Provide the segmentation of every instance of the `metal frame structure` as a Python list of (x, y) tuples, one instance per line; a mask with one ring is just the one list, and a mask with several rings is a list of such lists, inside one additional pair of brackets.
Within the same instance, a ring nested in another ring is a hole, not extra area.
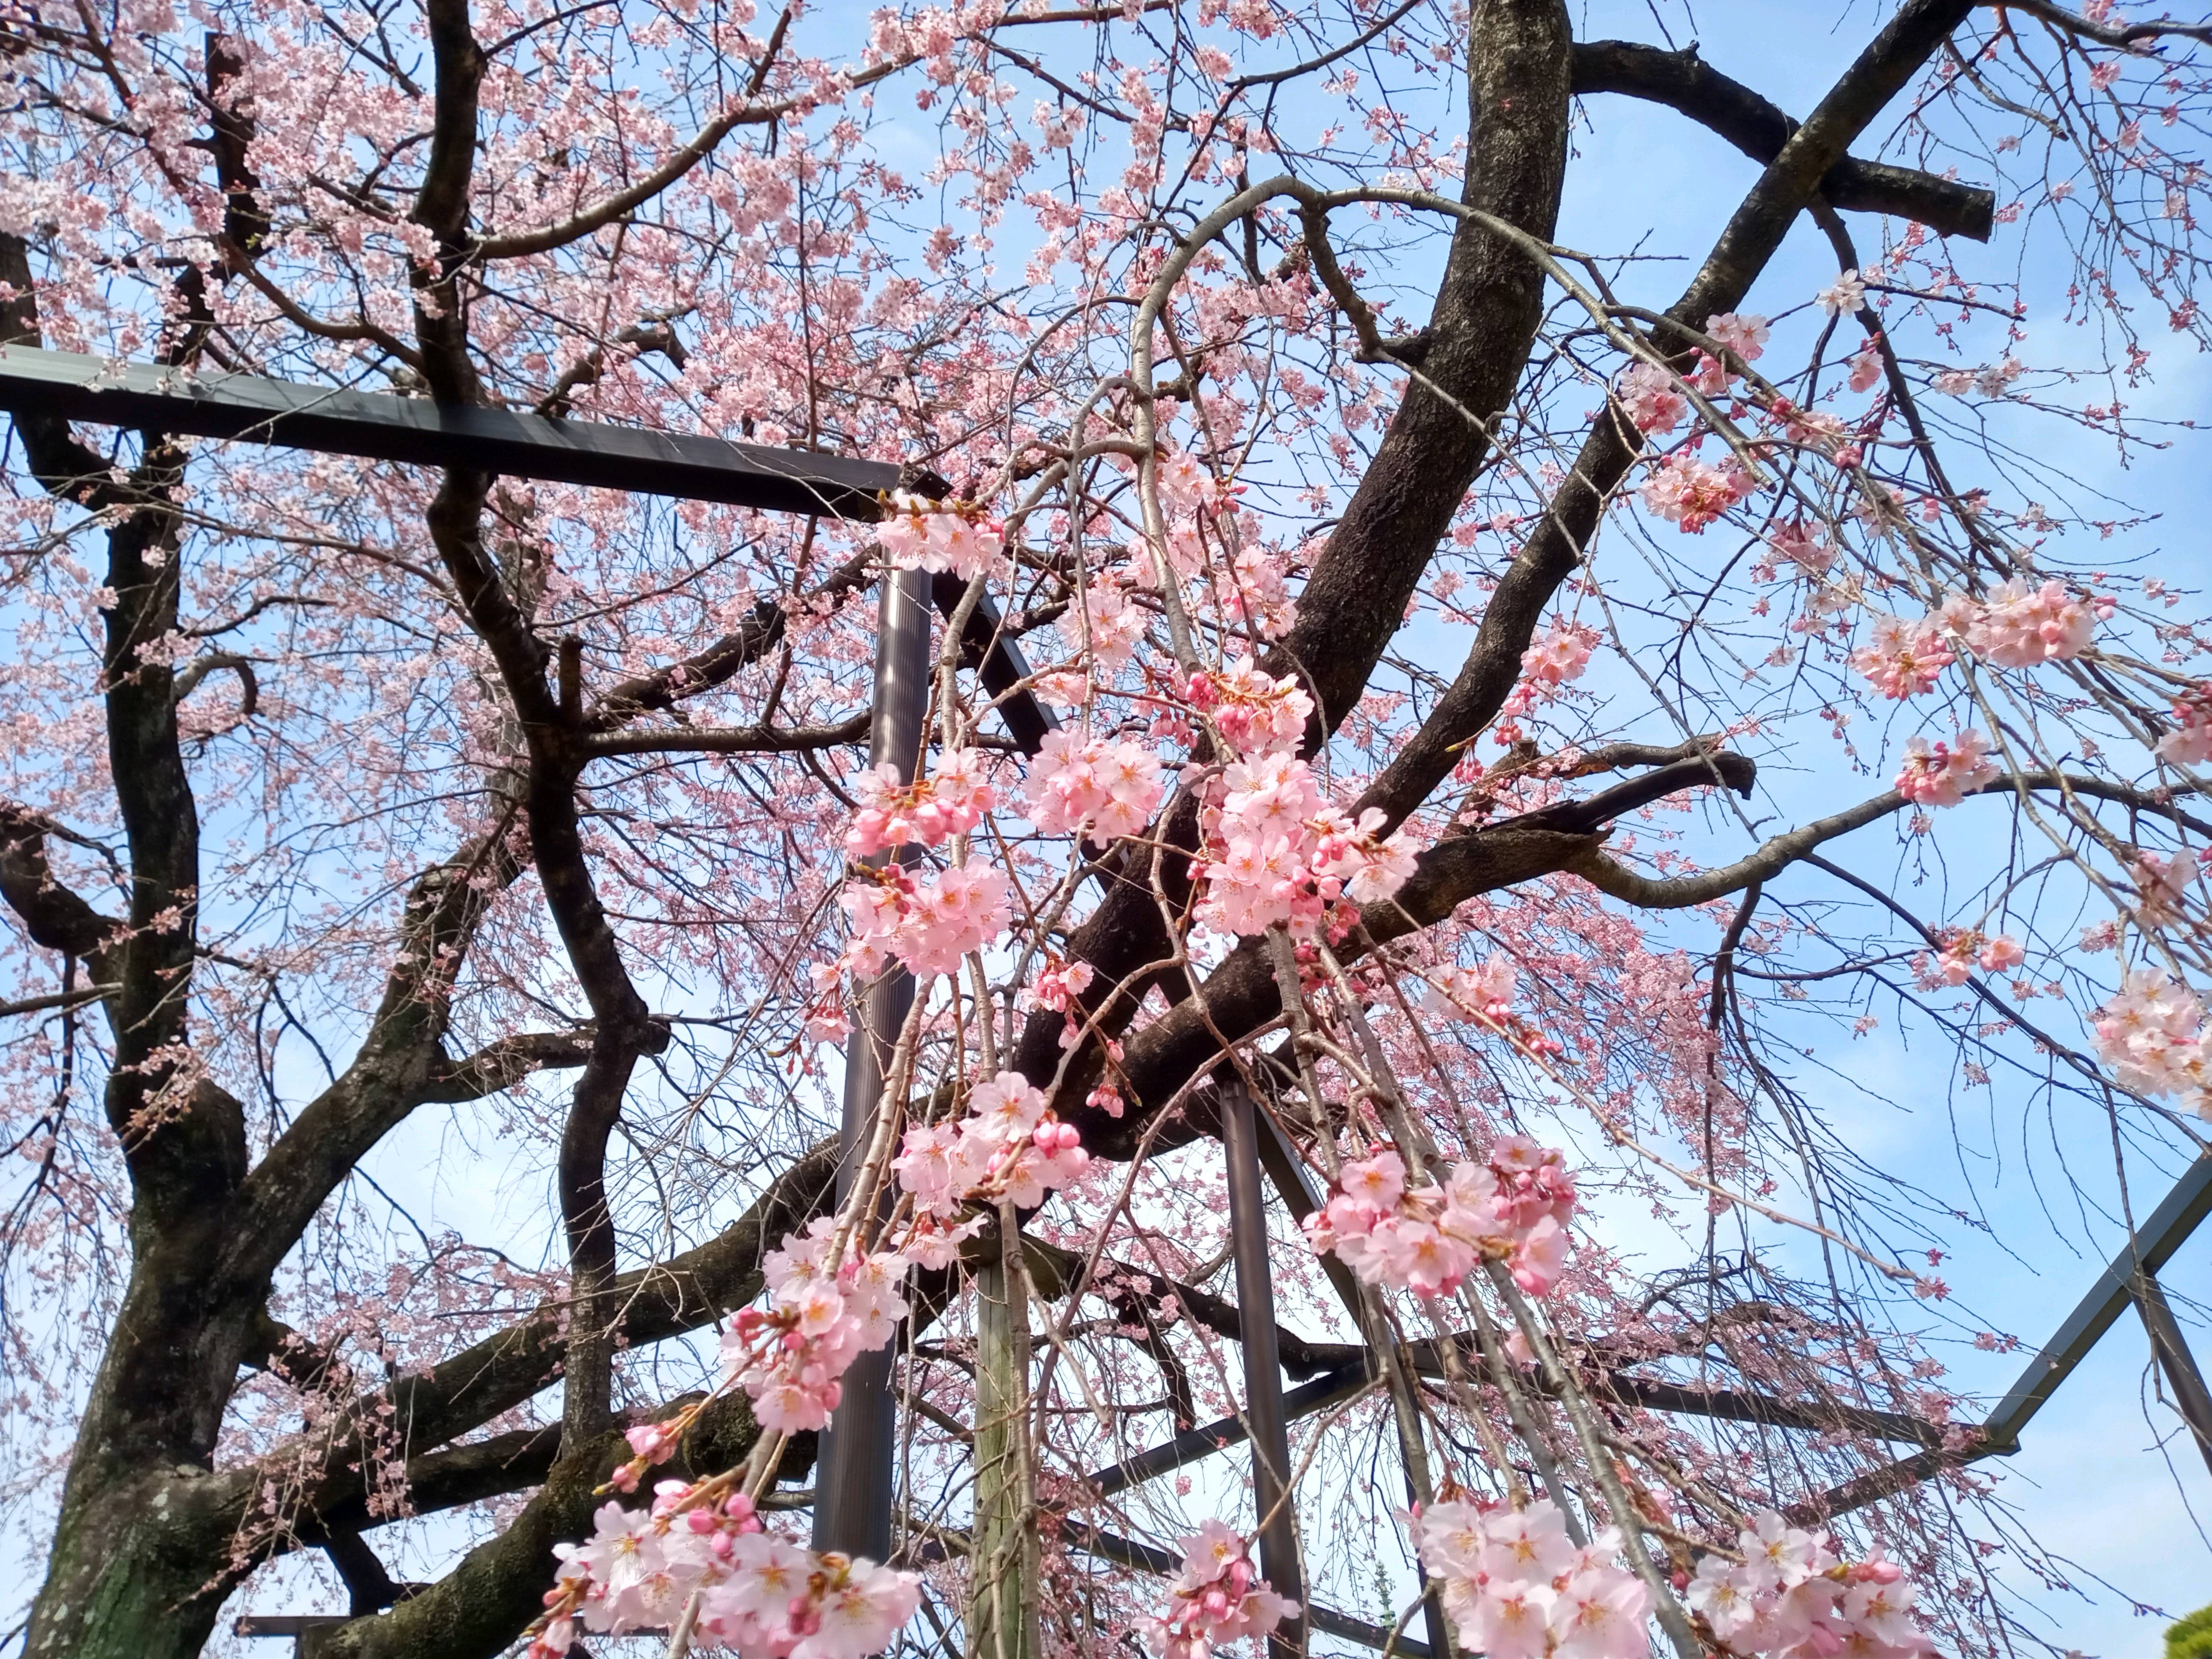
[[(0, 348), (0, 410), (182, 434), (866, 521), (878, 519), (892, 490), (941, 495), (942, 483), (908, 469), (861, 459), (222, 374), (197, 374), (9, 345)], [(1812, 1522), (1844, 1514), (1951, 1468), (2017, 1450), (2021, 1432), (2132, 1301), (2178, 1406), (2212, 1466), (2212, 1401), (2154, 1277), (2212, 1208), (2212, 1152), (2193, 1164), (1981, 1425), (1947, 1439), (1928, 1425), (1890, 1413), (1686, 1386), (1616, 1371), (1594, 1390), (1621, 1406), (1811, 1431), (1853, 1430), (1921, 1449), (1797, 1506), (1794, 1517)], [(1285, 1395), (1277, 1346), (1261, 1172), (1295, 1218), (1319, 1206), (1304, 1166), (1269, 1117), (1234, 1083), (1218, 1089), (1247, 1395), (1245, 1410), (1094, 1473), (1088, 1484), (1101, 1499), (1250, 1439), (1263, 1571), (1302, 1601), (1296, 1528), (1288, 1496), (1288, 1425), (1362, 1392), (1384, 1365), (1403, 1362), (1425, 1377), (1443, 1375), (1441, 1344), (1417, 1343), (1401, 1356), (1348, 1344), (1340, 1364)], [(889, 1558), (893, 1509), (893, 1407), (887, 1351), (854, 1367), (819, 1455), (813, 1531), (817, 1547)], [(951, 617), (965, 592), (958, 579), (902, 572), (886, 585), (876, 656), (870, 756), (911, 777), (925, 750), (931, 609)], [(972, 609), (962, 644), (1018, 747), (1034, 754), (1054, 721), (1022, 684), (1029, 671), (988, 600)], [(872, 989), (848, 1051), (842, 1137), (847, 1152), (866, 1141), (889, 1045), (911, 1002), (913, 986), (902, 974)], [(1304, 1608), (1307, 1629), (1425, 1659), (1454, 1651), (1435, 1598), (1429, 1597), (1425, 1644), (1322, 1607)], [(1148, 1571), (1174, 1573), (1181, 1563), (1167, 1553), (1066, 1518), (1061, 1534), (1088, 1554)], [(302, 1647), (331, 1621), (313, 1617), (251, 1615), (238, 1623), (240, 1635), (292, 1635)], [(1367, 1329), (1361, 1290), (1338, 1262), (1322, 1262), (1359, 1328)], [(1298, 1652), (1304, 1632), (1286, 1630), (1276, 1655)]]

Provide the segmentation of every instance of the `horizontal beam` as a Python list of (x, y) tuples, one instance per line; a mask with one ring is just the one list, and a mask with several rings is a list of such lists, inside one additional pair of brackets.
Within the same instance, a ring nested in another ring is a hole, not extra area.
[(1752, 1392), (1724, 1389), (1701, 1389), (1618, 1372), (1592, 1386), (1592, 1393), (1641, 1409), (1821, 1432), (1845, 1431), (1887, 1440), (1929, 1446), (1940, 1445), (1946, 1431), (1937, 1425), (1905, 1415), (1833, 1401), (1788, 1402)]
[(872, 521), (880, 516), (880, 496), (921, 485), (894, 464), (627, 427), (552, 419), (501, 409), (463, 406), (220, 372), (196, 373), (12, 345), (0, 349), (0, 410), (52, 416), (120, 428), (271, 445), (426, 466), (456, 467), (511, 477), (726, 503), (754, 508)]
[[(1231, 1416), (1182, 1432), (1135, 1456), (1091, 1474), (1085, 1483), (1102, 1499), (1244, 1442), (1249, 1434), (1241, 1417)], [(1283, 1395), (1282, 1404), (1286, 1423), (1326, 1410), (1356, 1396), (1370, 1386), (1370, 1375), (1363, 1359), (1325, 1373)]]

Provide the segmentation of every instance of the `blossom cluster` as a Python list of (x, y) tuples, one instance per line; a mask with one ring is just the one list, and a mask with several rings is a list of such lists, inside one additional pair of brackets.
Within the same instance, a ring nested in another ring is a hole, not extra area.
[[(726, 1328), (720, 1348), (726, 1378), (749, 1395), (760, 1425), (773, 1431), (791, 1432), (823, 1428), (842, 1396), (841, 1378), (859, 1355), (888, 1344), (908, 1309), (900, 1291), (908, 1268), (940, 1269), (951, 1264), (960, 1243), (983, 1225), (981, 1218), (950, 1226), (970, 1202), (1005, 1200), (1026, 1208), (1080, 1176), (1090, 1161), (1075, 1129), (1048, 1111), (1046, 1095), (1018, 1073), (1003, 1072), (971, 1090), (966, 1115), (957, 1124), (912, 1127), (892, 1167), (902, 1188), (915, 1199), (915, 1218), (902, 1236), (870, 1253), (850, 1241), (838, 1252), (836, 1218), (817, 1217), (803, 1234), (789, 1235), (763, 1259), (768, 1306), (738, 1311)], [(634, 1488), (638, 1469), (672, 1451), (673, 1436), (657, 1425), (631, 1433), (637, 1460), (616, 1477), (616, 1484)]]
[(1574, 1179), (1558, 1149), (1544, 1149), (1523, 1136), (1498, 1140), (1486, 1163), (1455, 1163), (1444, 1185), (1407, 1186), (1406, 1165), (1397, 1152), (1387, 1148), (1344, 1165), (1329, 1203), (1304, 1219), (1309, 1242), (1317, 1254), (1332, 1251), (1364, 1281), (1430, 1297), (1452, 1294), (1472, 1267), (1483, 1260), (1505, 1261), (1522, 1289), (1539, 1296), (1551, 1290), (1565, 1264), (1568, 1223), (1577, 1205)]
[[(1664, 434), (1675, 429), (1687, 412), (1687, 399), (1665, 367), (1639, 361), (1624, 373), (1616, 386), (1616, 396), (1639, 432)], [(1762, 356), (1770, 325), (1764, 317), (1729, 313), (1709, 317), (1705, 331), (1720, 346), (1747, 364)], [(1700, 349), (1687, 376), (1689, 384), (1709, 397), (1726, 394), (1738, 374), (1724, 359)]]
[(950, 1219), (971, 1199), (1003, 1200), (1024, 1209), (1040, 1204), (1048, 1190), (1064, 1186), (1081, 1176), (1089, 1161), (1073, 1126), (1061, 1122), (1048, 1109), (1047, 1096), (1020, 1073), (1008, 1071), (976, 1085), (969, 1096), (969, 1114), (956, 1124), (915, 1126), (907, 1131), (893, 1169), (921, 1215)]
[(1711, 465), (1685, 452), (1676, 452), (1651, 469), (1639, 489), (1644, 506), (1656, 517), (1678, 525), (1685, 532), (1697, 534), (1753, 492), (1751, 476), (1733, 455)]
[(2173, 730), (2160, 737), (2155, 750), (2160, 759), (2178, 764), (2199, 764), (2212, 759), (2212, 683), (2207, 683), (2192, 692), (2176, 698), (2172, 705)]
[(2059, 581), (2049, 580), (2033, 588), (2017, 580), (2001, 584), (1979, 603), (1958, 595), (1945, 603), (1944, 612), (1974, 654), (1998, 667), (2023, 667), (2077, 657), (2089, 647), (2094, 620), (2091, 608), (2069, 593)]
[(1130, 597), (1125, 587), (1101, 574), (1086, 582), (1083, 594), (1084, 628), (1091, 657), (1099, 668), (1109, 671), (1127, 664), (1133, 657), (1137, 643), (1143, 640), (1151, 624), (1151, 613)]
[(851, 786), (860, 805), (846, 836), (846, 850), (858, 857), (909, 844), (933, 846), (972, 830), (994, 803), (994, 791), (981, 775), (983, 758), (978, 750), (965, 748), (939, 758), (931, 775), (911, 785), (902, 784), (896, 767), (889, 762), (860, 771)]
[(1645, 1626), (1651, 1606), (1651, 1591), (1640, 1579), (1616, 1565), (1621, 1539), (1612, 1528), (1580, 1548), (1568, 1536), (1563, 1515), (1550, 1499), (1537, 1500), (1524, 1509), (1450, 1498), (1425, 1506), (1413, 1519), (1423, 1568), (1438, 1583), (1443, 1607), (1465, 1647), (1494, 1659), (1641, 1659), (1649, 1650)]
[(1278, 1595), (1258, 1573), (1243, 1538), (1221, 1521), (1206, 1520), (1197, 1532), (1182, 1539), (1184, 1568), (1170, 1583), (1170, 1603), (1163, 1613), (1139, 1623), (1147, 1645), (1164, 1659), (1205, 1659), (1213, 1648), (1245, 1638), (1267, 1637), (1285, 1617), (1297, 1614), (1298, 1605)]
[(1521, 657), (1521, 678), (1501, 708), (1492, 730), (1492, 740), (1505, 747), (1522, 740), (1524, 734), (1518, 720), (1558, 694), (1558, 687), (1581, 678), (1598, 637), (1594, 629), (1557, 617), (1549, 628), (1534, 638)]
[(1360, 904), (1389, 897), (1412, 876), (1415, 866), (1412, 845), (1402, 833), (1378, 836), (1383, 813), (1370, 807), (1356, 820), (1326, 800), (1308, 763), (1285, 750), (1231, 763), (1216, 781), (1200, 819), (1212, 857), (1202, 867), (1208, 886), (1199, 915), (1206, 926), (1224, 933), (1256, 936), (1279, 922), (1309, 936), (1341, 896)]
[(1730, 1650), (1747, 1656), (1859, 1656), (1863, 1659), (1905, 1659), (1932, 1650), (1911, 1614), (1917, 1592), (1899, 1565), (1876, 1553), (1863, 1561), (1845, 1563), (1835, 1554), (1826, 1534), (1790, 1527), (1778, 1513), (1761, 1511), (1739, 1536), (1743, 1561), (1735, 1562), (1716, 1552), (1704, 1556), (1688, 1589), (1689, 1603)]
[(991, 571), (1000, 561), (1003, 546), (1000, 525), (957, 507), (942, 507), (902, 491), (891, 496), (891, 511), (877, 528), (878, 541), (895, 568), (951, 574), (966, 580)]
[(1510, 960), (1503, 955), (1492, 955), (1474, 968), (1454, 966), (1429, 974), (1431, 987), (1421, 1004), (1425, 1012), (1446, 1018), (1464, 1018), (1471, 1012), (1497, 1024), (1509, 1019), (1518, 989), (1518, 974)]
[(1046, 734), (1024, 787), (1024, 807), (1032, 823), (1047, 834), (1075, 833), (1101, 843), (1139, 833), (1148, 823), (1163, 793), (1158, 761), (1150, 750), (1133, 741), (1079, 738), (1063, 728)]
[(1969, 729), (1959, 734), (1954, 744), (1917, 737), (1908, 741), (1903, 764), (1893, 786), (1905, 799), (1921, 805), (1948, 807), (1958, 805), (1968, 793), (1995, 779), (1999, 769), (1989, 760), (1990, 739), (1978, 730)]
[(1616, 396), (1638, 430), (1646, 434), (1662, 434), (1674, 431), (1687, 412), (1687, 400), (1668, 370), (1656, 364), (1638, 361), (1624, 373), (1616, 386)]
[(1596, 638), (1592, 629), (1559, 620), (1542, 634), (1535, 637), (1522, 655), (1521, 667), (1524, 679), (1553, 687), (1578, 678), (1585, 669)]
[(2130, 970), (2118, 994), (2100, 1006), (2093, 1022), (2097, 1052), (2124, 1087), (2149, 1097), (2182, 1095), (2203, 1115), (2212, 1119), (2212, 1046), (2208, 1046), (2203, 1027), (2203, 1006), (2197, 994), (2159, 969)]
[(1459, 1019), (1475, 1018), (1515, 1038), (1524, 1049), (1540, 1058), (1563, 1054), (1563, 1045), (1514, 1011), (1513, 1005), (1518, 992), (1518, 974), (1508, 957), (1495, 953), (1474, 968), (1454, 966), (1425, 973), (1430, 986), (1422, 1000), (1424, 1011), (1444, 1018)]
[(953, 972), (963, 955), (981, 948), (1006, 931), (1011, 915), (1011, 888), (1006, 874), (988, 865), (971, 863), (951, 867), (921, 881), (900, 866), (854, 872), (839, 896), (853, 931), (844, 955), (844, 966), (865, 978), (879, 971), (887, 959), (896, 957), (919, 976)]
[(1892, 615), (1875, 617), (1869, 642), (1853, 653), (1850, 665), (1888, 698), (1902, 699), (1931, 690), (1942, 670), (1958, 659), (1954, 642), (1994, 666), (2014, 668), (2075, 658), (2089, 648), (2100, 608), (2081, 599), (2054, 580), (2035, 586), (2013, 580), (1998, 586), (1980, 601), (1963, 594), (1950, 595), (1936, 610), (1912, 622)]
[(565, 1659), (582, 1629), (610, 1636), (677, 1625), (695, 1593), (700, 1600), (694, 1631), (701, 1643), (732, 1649), (744, 1659), (857, 1659), (882, 1650), (916, 1610), (919, 1577), (834, 1553), (817, 1554), (763, 1530), (750, 1501), (741, 1492), (720, 1501), (683, 1481), (662, 1482), (649, 1510), (628, 1510), (611, 1501), (596, 1513), (594, 1535), (582, 1543), (555, 1546), (562, 1564), (548, 1603), (556, 1609), (529, 1650), (528, 1659)]
[(1236, 659), (1218, 672), (1200, 672), (1192, 675), (1185, 691), (1190, 706), (1207, 714), (1214, 726), (1231, 743), (1245, 750), (1282, 749), (1297, 744), (1314, 710), (1313, 699), (1290, 677), (1276, 679), (1257, 668), (1249, 659)]
[(1920, 985), (1931, 990), (1939, 985), (1956, 988), (1968, 983), (1977, 963), (1985, 973), (2009, 972), (2025, 960), (2025, 950), (2020, 941), (2008, 933), (1985, 939), (1976, 928), (1950, 930), (1942, 939), (1941, 950), (1931, 960), (1924, 952), (1912, 958)]
[(1885, 698), (1899, 700), (1923, 693), (1934, 686), (1942, 672), (1957, 659), (1948, 646), (1940, 620), (1932, 615), (1911, 622), (1893, 615), (1878, 615), (1873, 619), (1869, 641), (1850, 653), (1850, 666), (1865, 677)]
[[(888, 1344), (907, 1309), (899, 1290), (909, 1263), (896, 1249), (869, 1254), (852, 1247), (832, 1266), (835, 1218), (823, 1216), (803, 1235), (792, 1235), (763, 1259), (769, 1306), (743, 1310), (733, 1316), (722, 1337), (721, 1355), (726, 1376), (751, 1398), (756, 1419), (770, 1431), (792, 1432), (823, 1427), (841, 1397), (841, 1377), (860, 1354)], [(641, 1456), (651, 1457), (656, 1449), (636, 1446)]]

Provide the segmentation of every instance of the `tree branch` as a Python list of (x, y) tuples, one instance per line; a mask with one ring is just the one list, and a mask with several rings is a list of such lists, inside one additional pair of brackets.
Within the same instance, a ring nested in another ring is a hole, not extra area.
[[(620, 682), (599, 697), (583, 720), (582, 731), (595, 737), (611, 732), (642, 713), (670, 708), (681, 701), (716, 688), (777, 647), (785, 636), (787, 619), (783, 600), (771, 597), (759, 601), (738, 629), (679, 663)], [(876, 561), (872, 550), (862, 550), (801, 599), (804, 605), (837, 605), (872, 580)]]
[(90, 962), (115, 941), (125, 924), (103, 915), (55, 878), (46, 850), (46, 837), (52, 827), (50, 821), (19, 805), (0, 801), (0, 897), (15, 912), (35, 945)]
[[(1617, 489), (1644, 449), (1642, 434), (1611, 404), (1596, 417), (1571, 471), (1486, 605), (1474, 646), (1452, 685), (1355, 805), (1382, 809), (1393, 827), (1413, 811), (1456, 763), (1464, 748), (1495, 719), (1519, 677), (1521, 658), (1551, 597), (1580, 563)], [(1844, 159), (1849, 146), (1971, 10), (1970, 0), (1908, 0), (1824, 98), (1812, 117), (1790, 135), (1711, 249), (1700, 271), (1666, 316), (1701, 329), (1710, 316), (1738, 306), (1829, 170)]]
[[(1294, 626), (1265, 658), (1269, 673), (1297, 677), (1316, 703), (1304, 747), (1314, 753), (1356, 705), (1452, 517), (1491, 450), (1489, 432), (1467, 417), (1487, 422), (1510, 403), (1540, 322), (1544, 275), (1525, 252), (1474, 222), (1460, 221), (1431, 315), (1423, 376), (1409, 387), (1376, 453), (1310, 572)], [(1546, 240), (1553, 232), (1566, 160), (1571, 30), (1562, 0), (1479, 0), (1469, 21), (1470, 122), (1464, 201)], [(1071, 953), (1097, 971), (1083, 1007), (1104, 1036), (1115, 1036), (1133, 1016), (1149, 981), (1109, 1007), (1113, 991), (1146, 964), (1170, 956), (1152, 889), (1150, 848), (1126, 856), (1099, 905), (1070, 939)], [(1197, 844), (1197, 800), (1179, 790), (1154, 837), (1175, 849), (1160, 871), (1171, 902), (1188, 891), (1188, 851)], [(1039, 1011), (1025, 1022), (1016, 1048), (1016, 1066), (1041, 1086), (1059, 1069), (1060, 1016)]]
[[(1573, 52), (1573, 88), (1577, 94), (1620, 94), (1669, 106), (1709, 129), (1753, 159), (1765, 164), (1776, 161), (1798, 126), (1791, 118), (1749, 88), (1714, 70), (1701, 58), (1695, 43), (1674, 52), (1633, 42), (1611, 40), (1576, 44)], [(1923, 172), (1846, 156), (1831, 166), (1819, 180), (1819, 192), (1835, 208), (1909, 217), (1942, 233), (1986, 242), (1993, 230), (1994, 192)]]
[(659, 731), (594, 738), (583, 750), (593, 758), (659, 753), (762, 753), (818, 750), (865, 741), (872, 722), (872, 715), (863, 711), (835, 726), (791, 728), (761, 726), (735, 728)]
[[(1725, 866), (1674, 879), (1652, 879), (1631, 870), (1594, 848), (1567, 867), (1611, 896), (1646, 909), (1695, 906), (1739, 890), (1755, 881), (1766, 882), (1825, 842), (1887, 816), (1908, 804), (1893, 789), (1828, 817), (1769, 839), (1753, 853)], [(2154, 795), (2103, 780), (2051, 771), (2002, 776), (1965, 793), (1968, 799), (2012, 796), (2020, 789), (2073, 793), (2127, 805), (2203, 830), (2207, 826)]]
[(781, 47), (790, 19), (789, 10), (781, 14), (740, 103), (711, 122), (660, 166), (635, 184), (558, 223), (533, 231), (484, 239), (474, 248), (474, 257), (485, 260), (514, 258), (550, 252), (586, 237), (635, 210), (675, 184), (712, 152), (738, 125), (780, 119), (786, 111), (783, 106), (761, 106), (753, 104)]
[(425, 1103), (462, 1103), (499, 1093), (540, 1071), (577, 1067), (587, 1062), (590, 1048), (589, 1027), (574, 1033), (526, 1033), (499, 1039), (464, 1058), (434, 1066), (422, 1088), (422, 1098)]

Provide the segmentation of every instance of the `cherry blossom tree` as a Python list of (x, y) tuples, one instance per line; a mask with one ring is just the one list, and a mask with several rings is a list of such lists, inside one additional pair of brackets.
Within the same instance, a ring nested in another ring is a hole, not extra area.
[[(1941, 1355), (2015, 1340), (1960, 1322), (1936, 1265), (1977, 1216), (1859, 1151), (1807, 1065), (1818, 1038), (1893, 1018), (1944, 1056), (1929, 1073), (2048, 1120), (2059, 1170), (2171, 1169), (2203, 1145), (2212, 636), (2143, 518), (2068, 481), (2054, 456), (2176, 441), (2130, 411), (2154, 370), (2196, 372), (2209, 28), (2087, 6), (1918, 0), (1851, 12), (1791, 81), (1824, 88), (1794, 114), (1761, 93), (1758, 43), (1679, 46), (1674, 9), (1524, 0), (1034, 0), (756, 14), (752, 0), (7, 1), (0, 338), (21, 345), (870, 457), (909, 469), (869, 523), (15, 418), (0, 619), (0, 1103), (8, 1144), (4, 1354), (17, 1523), (39, 1529), (27, 1658), (197, 1654), (226, 1603), (319, 1556), (350, 1597), (325, 1656), (559, 1654), (607, 1632), (808, 1659), (908, 1647), (1020, 1656), (1305, 1640), (1310, 1607), (1373, 1604), (1494, 1656), (2013, 1651), (2035, 1545), (2011, 1525)], [(1243, 1101), (1294, 1167), (1271, 1243), (1280, 1354), (1294, 1379), (1366, 1363), (1343, 1400), (1293, 1426), (1298, 1585), (1270, 1582), (1241, 1464), (1125, 1490), (1095, 1472), (1240, 1404), (1219, 1139)], [(1725, 222), (1584, 249), (1558, 240), (1578, 140), (1632, 100), (1754, 175)], [(861, 1355), (887, 1355), (900, 1410), (892, 1561), (813, 1553), (792, 1526), (823, 1429)], [(880, 596), (907, 571), (952, 585), (917, 752), (869, 762), (871, 672)], [(884, 1037), (872, 1132), (838, 1165), (839, 1054), (872, 987), (915, 986)], [(474, 1198), (481, 1228), (421, 1227), (390, 1180), (421, 1170)], [(977, 631), (1022, 648), (1023, 684), (986, 688), (963, 645)], [(2027, 271), (2071, 272), (2062, 317), (2031, 313)], [(388, 1539), (439, 1557), (428, 1583), (394, 1583)], [(1165, 1574), (1099, 1539), (1182, 1540)], [(1037, 748), (1007, 718), (1032, 696), (1055, 717)], [(1792, 230), (1825, 250), (1817, 282), (1780, 257)]]

